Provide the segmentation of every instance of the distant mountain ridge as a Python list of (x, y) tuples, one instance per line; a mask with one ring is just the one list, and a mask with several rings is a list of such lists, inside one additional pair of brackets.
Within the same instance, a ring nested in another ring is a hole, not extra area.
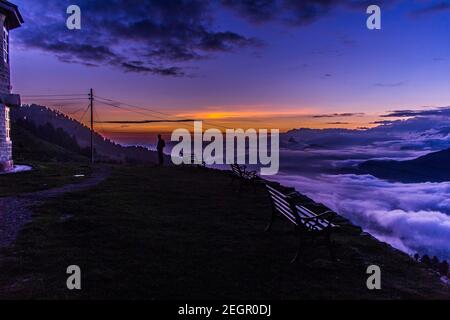
[[(43, 106), (34, 105), (25, 105), (19, 108), (15, 108), (11, 110), (11, 119), (13, 130), (15, 125), (25, 127), (27, 134), (33, 133), (33, 127), (40, 130), (47, 128), (51, 133), (52, 131), (46, 127), (49, 125), (56, 130), (62, 130), (75, 140), (81, 150), (77, 153), (86, 157), (86, 150), (90, 145), (90, 129), (74, 119), (62, 113)], [(157, 153), (143, 147), (133, 146), (122, 146), (104, 137), (97, 133), (94, 133), (94, 147), (97, 160), (105, 162), (138, 163), (157, 163)], [(44, 140), (50, 140), (45, 135), (33, 134)], [(68, 149), (77, 152), (76, 146)], [(54, 144), (58, 145), (58, 141), (49, 141)], [(67, 144), (69, 139), (65, 139)], [(66, 145), (61, 147), (67, 147)]]
[(413, 160), (401, 161), (386, 161), (372, 160), (364, 162), (358, 166), (359, 170), (382, 179), (392, 180), (409, 183), (430, 182), (441, 182), (450, 181), (450, 149), (440, 151), (431, 153)]

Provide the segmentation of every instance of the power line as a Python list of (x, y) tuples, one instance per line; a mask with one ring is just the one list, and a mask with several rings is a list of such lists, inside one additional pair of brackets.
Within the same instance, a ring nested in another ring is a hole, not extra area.
[(83, 119), (87, 113), (90, 107), (90, 104), (85, 110), (82, 116), (83, 117), (81, 117), (79, 122), (82, 124), (83, 124)]
[(57, 94), (45, 95), (39, 94), (41, 95), (21, 95), (21, 96), (26, 98), (28, 97), (32, 98), (41, 97), (66, 97), (83, 96), (88, 96), (85, 94)]
[[(154, 115), (155, 114), (150, 114), (134, 110), (113, 104), (98, 100), (95, 101), (97, 101), (101, 104), (110, 106), (119, 109), (142, 115), (149, 116), (149, 115), (156, 118), (161, 119), (157, 122), (161, 123), (168, 122), (175, 122), (175, 120), (168, 121), (168, 120), (162, 117)], [(191, 122), (196, 121), (192, 119), (191, 121), (177, 121), (177, 123), (181, 123), (179, 124), (190, 127), (194, 127), (194, 124), (186, 122)], [(156, 122), (155, 120), (151, 120), (152, 122)], [(145, 122), (148, 123), (152, 123), (150, 122)], [(181, 119), (184, 120), (186, 119)]]
[[(139, 106), (124, 102), (94, 95), (93, 93), (86, 94), (80, 93), (72, 93), (68, 94), (50, 94), (22, 95), (26, 100), (34, 99), (41, 103), (45, 102), (50, 103), (76, 101), (81, 101), (90, 100), (90, 106), (85, 111), (80, 121), (81, 124), (87, 112), (94, 100), (101, 104), (141, 115), (150, 116), (159, 120), (126, 121), (92, 121), (92, 125), (95, 123), (108, 123), (112, 124), (129, 123), (141, 124), (146, 123), (184, 123), (197, 121), (194, 119), (184, 119), (179, 116), (163, 112), (153, 109), (147, 107)], [(203, 120), (203, 123), (224, 128), (227, 129), (228, 127), (220, 125), (216, 123), (211, 123)], [(67, 113), (65, 114), (73, 115), (84, 109), (79, 109), (72, 113)], [(186, 124), (192, 127), (194, 127), (194, 124)], [(165, 117), (176, 118), (174, 119), (168, 119)], [(158, 116), (154, 114), (162, 115)]]
[[(97, 123), (101, 125), (97, 126), (97, 130), (99, 132), (102, 134), (103, 138), (106, 138), (103, 136), (104, 134), (104, 126), (101, 124), (104, 122), (102, 122), (100, 117), (96, 109), (98, 108), (95, 108), (94, 111), (94, 115), (95, 119), (99, 119), (99, 121), (94, 121), (94, 123)], [(100, 128), (99, 130), (98, 128), (99, 126)]]
[(111, 102), (116, 103), (114, 104), (119, 104), (134, 108), (159, 114), (166, 116), (175, 116), (170, 114), (169, 114), (158, 111), (143, 107), (133, 105), (123, 102), (106, 98), (98, 97), (100, 96), (94, 96), (97, 98)]
[[(138, 114), (142, 115), (155, 117), (161, 120), (168, 120), (166, 121), (157, 121), (160, 122), (190, 122), (185, 119), (180, 119), (181, 121), (177, 121), (170, 119), (166, 119), (167, 116), (174, 118), (182, 118), (179, 116), (159, 111), (145, 107), (135, 105), (120, 101), (93, 95), (101, 104), (124, 110)], [(60, 101), (77, 101), (90, 100), (90, 94), (72, 93), (74, 94), (52, 94), (44, 95), (46, 94), (32, 95), (22, 95), (26, 100), (33, 99), (39, 100), (41, 103), (44, 102), (50, 103)], [(147, 113), (140, 112), (132, 109), (121, 106), (124, 105), (138, 110), (147, 111)], [(165, 116), (164, 118), (153, 114), (157, 114)], [(228, 127), (217, 125), (220, 127), (226, 128)], [(204, 123), (209, 124), (208, 122), (204, 121)], [(61, 97), (68, 97), (66, 98), (59, 98)], [(153, 113), (149, 114), (148, 112)], [(191, 122), (196, 121), (192, 120)]]
[[(94, 96), (97, 98), (108, 101), (113, 102), (117, 103), (115, 104), (120, 104), (128, 106), (134, 108), (147, 111), (154, 113), (160, 114), (166, 116), (174, 117), (176, 118), (180, 118), (180, 116), (170, 114), (158, 111), (148, 108), (134, 105), (119, 101), (106, 98), (98, 97), (100, 96)], [(205, 123), (213, 126), (217, 126), (216, 125), (225, 129), (228, 129), (228, 127), (210, 123), (205, 121), (202, 121)], [(115, 106), (119, 108), (119, 106), (115, 105)]]
[(95, 121), (95, 123), (106, 124), (137, 124), (156, 123), (172, 123), (189, 122), (193, 122), (196, 120), (192, 119), (184, 119), (170, 120), (164, 119), (162, 120), (150, 120), (130, 121)]
[(30, 100), (31, 99), (41, 101), (51, 102), (54, 101), (74, 101), (76, 100), (80, 101), (84, 100), (88, 100), (88, 98), (41, 98), (43, 99), (37, 98), (29, 98), (25, 97), (26, 100)]
[(73, 112), (67, 113), (66, 114), (70, 115), (74, 115), (78, 113), (79, 112), (84, 110), (84, 108), (79, 108), (81, 109), (77, 109), (77, 110)]
[[(138, 114), (142, 115), (146, 115), (146, 116), (150, 115), (149, 113), (145, 113), (138, 111), (134, 110), (115, 104), (102, 101), (97, 100), (95, 101), (99, 101), (102, 104), (114, 107), (120, 109), (124, 110)], [(156, 117), (160, 119), (165, 119), (163, 118), (158, 116), (154, 116)], [(106, 99), (101, 99), (104, 100)], [(153, 116), (155, 115), (151, 115)]]
[(89, 104), (85, 110), (84, 108), (84, 111), (80, 119), (81, 120), (75, 120), (77, 121), (82, 125), (80, 126), (76, 126), (74, 131), (74, 135), (76, 134), (78, 129), (81, 127), (86, 126), (83, 124), (83, 120), (87, 113), (90, 107), (90, 106)]

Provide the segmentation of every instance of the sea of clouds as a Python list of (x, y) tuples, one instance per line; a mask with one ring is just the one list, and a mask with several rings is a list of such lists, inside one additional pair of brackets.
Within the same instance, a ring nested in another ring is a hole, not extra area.
[[(369, 175), (343, 174), (336, 173), (336, 168), (349, 167), (370, 159), (389, 159), (402, 160), (411, 159), (435, 151), (450, 148), (450, 108), (438, 108), (421, 113), (415, 111), (407, 120), (395, 121), (387, 121), (377, 128), (366, 130), (318, 130), (304, 129), (291, 131), (282, 138), (281, 163), (280, 173), (271, 179), (296, 188), (300, 192), (326, 205), (376, 237), (409, 254), (419, 253), (433, 255), (450, 260), (450, 182), (436, 183), (404, 183), (385, 181)], [(405, 113), (413, 111), (404, 110)]]
[(312, 177), (297, 175), (280, 174), (275, 178), (282, 183), (294, 187), (300, 192), (307, 195), (316, 201), (323, 203), (361, 227), (379, 239), (386, 242), (399, 249), (410, 254), (417, 253), (435, 255), (441, 258), (450, 259), (450, 183), (430, 183), (408, 184), (387, 182), (368, 175), (329, 175), (325, 174)]

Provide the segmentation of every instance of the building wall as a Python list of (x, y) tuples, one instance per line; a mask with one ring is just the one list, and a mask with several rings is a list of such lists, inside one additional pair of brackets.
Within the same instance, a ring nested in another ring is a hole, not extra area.
[(9, 108), (5, 106), (0, 104), (0, 171), (5, 171), (11, 169), (13, 164), (12, 161), (12, 143), (10, 138), (9, 117)]
[[(9, 170), (12, 166), (12, 143), (9, 136), (10, 125), (9, 120), (9, 108), (4, 105), (0, 104), (0, 171)], [(4, 62), (3, 55), (3, 28), (5, 21), (5, 16), (0, 13), (0, 47), (1, 51), (0, 58), (0, 95), (10, 94), (10, 73), (9, 64)]]

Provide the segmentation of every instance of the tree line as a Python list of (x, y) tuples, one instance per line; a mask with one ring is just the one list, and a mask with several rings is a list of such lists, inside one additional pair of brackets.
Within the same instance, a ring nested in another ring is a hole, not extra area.
[(421, 257), (417, 252), (414, 256), (414, 259), (418, 262), (424, 263), (426, 266), (434, 270), (443, 276), (450, 276), (449, 269), (449, 263), (445, 260), (440, 261), (436, 256), (431, 257), (427, 255), (426, 254)]
[(52, 124), (48, 122), (43, 125), (37, 125), (33, 122), (25, 119), (16, 119), (15, 124), (25, 129), (37, 137), (44, 140), (59, 146), (65, 149), (79, 154), (88, 157), (90, 156), (90, 148), (88, 147), (82, 148), (78, 143), (76, 137), (67, 133), (64, 129), (60, 128), (55, 128)]

